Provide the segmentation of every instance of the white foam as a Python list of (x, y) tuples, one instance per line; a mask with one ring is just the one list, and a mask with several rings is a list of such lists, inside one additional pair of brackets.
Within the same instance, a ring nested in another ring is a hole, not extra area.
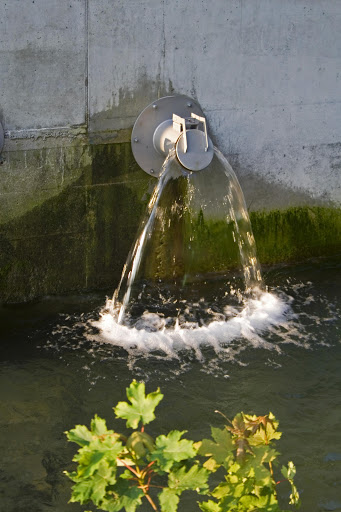
[(217, 354), (226, 349), (232, 341), (240, 338), (248, 341), (253, 347), (279, 350), (278, 346), (265, 340), (261, 335), (276, 325), (285, 322), (291, 309), (288, 303), (275, 295), (267, 292), (262, 292), (255, 298), (246, 300), (241, 311), (235, 311), (235, 316), (225, 321), (213, 321), (207, 325), (200, 326), (192, 322), (167, 328), (166, 319), (154, 313), (145, 312), (137, 322), (137, 327), (129, 327), (119, 324), (112, 313), (103, 311), (98, 321), (91, 323), (100, 330), (99, 341), (122, 347), (130, 353), (138, 353), (163, 352), (167, 357), (178, 358), (178, 353), (185, 350), (194, 352), (199, 359), (203, 358), (200, 350), (204, 347), (212, 347)]

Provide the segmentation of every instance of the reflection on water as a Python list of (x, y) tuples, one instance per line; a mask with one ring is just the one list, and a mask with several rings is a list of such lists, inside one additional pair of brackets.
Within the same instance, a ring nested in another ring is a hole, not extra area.
[[(194, 312), (176, 303), (180, 323), (167, 326), (167, 311), (147, 313), (135, 330), (113, 324), (108, 312), (103, 311), (103, 295), (55, 298), (22, 307), (6, 307), (1, 310), (0, 431), (2, 454), (0, 465), (0, 509), (9, 512), (79, 511), (85, 509), (77, 505), (68, 505), (70, 483), (61, 475), (64, 468), (70, 469), (74, 446), (66, 444), (63, 432), (78, 423), (88, 423), (95, 412), (108, 418), (108, 424), (114, 426), (112, 406), (125, 396), (125, 388), (133, 378), (146, 380), (148, 392), (160, 386), (166, 397), (159, 406), (158, 417), (149, 427), (149, 432), (166, 432), (173, 428), (186, 429), (195, 440), (209, 435), (209, 425), (222, 426), (214, 410), (218, 408), (230, 417), (240, 410), (262, 414), (271, 410), (279, 419), (284, 435), (278, 446), (284, 461), (293, 460), (297, 467), (297, 482), (303, 500), (302, 512), (341, 509), (341, 442), (339, 430), (341, 416), (340, 265), (331, 263), (300, 268), (276, 269), (264, 275), (268, 291), (242, 301), (237, 296), (231, 306), (225, 304), (219, 309), (213, 298), (220, 295), (221, 281), (207, 285), (212, 302), (210, 312), (200, 287), (194, 287)], [(195, 316), (199, 307), (209, 318), (201, 324)], [(196, 504), (189, 501), (184, 504), (190, 512), (197, 510)]]

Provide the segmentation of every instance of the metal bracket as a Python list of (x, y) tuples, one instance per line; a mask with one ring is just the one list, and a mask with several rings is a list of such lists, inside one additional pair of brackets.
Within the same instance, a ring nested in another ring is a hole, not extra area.
[(184, 152), (187, 152), (187, 146), (186, 127), (186, 119), (179, 116), (175, 114), (173, 114), (173, 128), (180, 133), (183, 132), (184, 144)]
[(207, 129), (206, 118), (204, 117), (199, 116), (194, 113), (191, 113), (191, 117), (198, 120), (199, 121), (203, 124), (205, 137), (205, 146), (204, 151), (207, 152), (209, 147)]

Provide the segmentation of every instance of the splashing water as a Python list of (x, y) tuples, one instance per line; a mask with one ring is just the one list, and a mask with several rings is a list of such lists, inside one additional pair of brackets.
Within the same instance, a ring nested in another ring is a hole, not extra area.
[(196, 353), (197, 359), (202, 360), (201, 348), (212, 347), (217, 355), (229, 349), (229, 344), (238, 338), (247, 340), (253, 347), (279, 350), (278, 346), (266, 341), (261, 337), (261, 333), (280, 323), (285, 323), (286, 315), (290, 316), (290, 305), (276, 296), (266, 292), (259, 292), (257, 298), (248, 298), (239, 312), (236, 307), (224, 307), (224, 313), (215, 313), (218, 318), (205, 325), (198, 322), (184, 322), (180, 324), (178, 318), (172, 327), (168, 327), (173, 318), (166, 318), (155, 313), (144, 312), (134, 328), (119, 324), (112, 313), (111, 306), (111, 301), (107, 301), (107, 311), (102, 313), (99, 321), (91, 323), (101, 331), (101, 339), (116, 346), (120, 346), (133, 353), (149, 353), (158, 351), (172, 358), (178, 358), (178, 353), (185, 350)]
[(177, 358), (179, 351), (189, 350), (195, 353), (198, 359), (202, 359), (202, 347), (210, 347), (218, 354), (229, 350), (230, 341), (240, 338), (247, 340), (255, 347), (279, 349), (261, 338), (262, 332), (283, 321), (290, 310), (288, 303), (263, 290), (260, 269), (257, 259), (254, 239), (243, 194), (235, 174), (223, 155), (215, 147), (215, 157), (212, 164), (202, 172), (191, 172), (184, 169), (177, 162), (174, 150), (170, 151), (163, 165), (162, 172), (151, 198), (137, 237), (123, 270), (119, 286), (100, 314), (100, 320), (91, 324), (101, 331), (101, 339), (114, 345), (123, 347), (129, 352), (160, 352), (171, 358)]
[[(215, 157), (211, 165), (203, 172), (193, 172), (185, 170), (176, 159), (174, 150), (170, 151), (163, 165), (162, 172), (151, 198), (137, 238), (125, 264), (119, 285), (107, 307), (118, 324), (144, 329), (144, 320), (149, 313), (167, 318), (166, 327), (204, 325), (216, 319), (219, 312), (221, 320), (226, 316), (223, 309), (233, 305), (238, 306), (248, 296), (257, 296), (261, 293), (262, 281), (256, 254), (255, 243), (242, 191), (235, 174), (223, 155), (215, 148)], [(196, 283), (218, 280), (223, 276), (226, 280), (225, 290), (218, 297), (214, 297), (215, 310), (211, 314), (207, 305), (207, 293), (202, 297), (196, 297)]]

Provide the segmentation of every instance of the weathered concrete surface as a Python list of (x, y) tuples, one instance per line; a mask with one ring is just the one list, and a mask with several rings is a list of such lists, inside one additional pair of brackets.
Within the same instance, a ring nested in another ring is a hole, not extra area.
[[(116, 129), (130, 126), (142, 108), (160, 94), (174, 91), (196, 97), (207, 114), (213, 139), (227, 157), (238, 155), (240, 177), (255, 174), (270, 183), (326, 201), (341, 202), (340, 157), (341, 127), (341, 34), (339, 28), (341, 20), (341, 2), (333, 0), (291, 0), (284, 2), (277, 0), (238, 0), (206, 2), (195, 0), (156, 3), (151, 0), (106, 2), (90, 2), (89, 23), (89, 67), (96, 70), (91, 79), (89, 108), (95, 131), (99, 120)], [(262, 204), (266, 209), (276, 208), (282, 197), (280, 193), (263, 199)], [(255, 204), (263, 194), (263, 188), (254, 188), (246, 193), (247, 202)]]
[[(140, 218), (145, 208), (151, 179), (148, 175), (139, 171), (132, 156), (129, 143), (88, 147), (88, 162), (74, 180), (69, 179), (68, 184), (59, 189), (59, 193), (50, 193), (42, 202), (38, 196), (35, 203), (28, 211), (0, 224), (0, 301), (9, 302), (21, 302), (52, 293), (63, 293), (73, 290), (82, 290), (113, 287), (118, 279), (136, 232)], [(75, 152), (71, 150), (70, 162), (75, 158)]]
[(213, 0), (160, 1), (150, 0), (31, 0), (0, 0), (0, 120), (4, 125), (6, 140), (0, 164), (0, 300), (11, 301), (27, 300), (43, 294), (110, 286), (117, 280), (151, 187), (149, 177), (139, 170), (131, 155), (129, 140), (132, 126), (139, 112), (155, 98), (170, 94), (188, 94), (199, 101), (208, 118), (211, 137), (231, 163), (241, 182), (252, 217), (261, 260), (269, 263), (335, 253), (341, 248), (340, 217), (341, 193), (341, 2), (337, 0)]
[(0, 118), (4, 124), (6, 130), (21, 130), (31, 128), (40, 128), (66, 126), (85, 123), (87, 107), (85, 100), (87, 53), (86, 13), (84, 0), (60, 0), (56, 1), (46, 0), (23, 1), (21, 0), (0, 0), (0, 68), (1, 76), (0, 99)]
[[(0, 225), (23, 215), (34, 208), (42, 204), (47, 200), (59, 194), (82, 175), (91, 164), (91, 147), (81, 143), (82, 137), (76, 135), (72, 145), (70, 145), (71, 134), (69, 132), (64, 139), (60, 136), (51, 136), (44, 140), (35, 139), (35, 149), (32, 148), (32, 139), (26, 150), (24, 143), (28, 140), (20, 139), (6, 144), (6, 149), (3, 154), (3, 162), (0, 168), (1, 178)], [(55, 145), (57, 140), (60, 145)]]

